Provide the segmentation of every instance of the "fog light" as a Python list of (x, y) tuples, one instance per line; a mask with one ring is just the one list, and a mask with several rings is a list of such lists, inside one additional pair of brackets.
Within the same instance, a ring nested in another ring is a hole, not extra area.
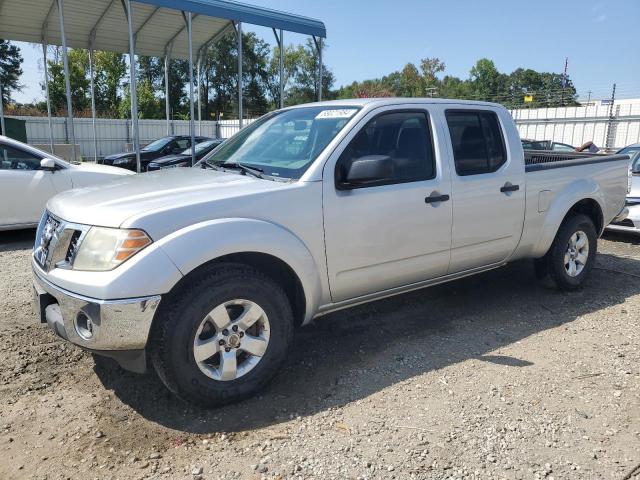
[(84, 312), (79, 312), (76, 317), (75, 322), (75, 327), (76, 331), (81, 338), (88, 340), (93, 337), (93, 330), (94, 326), (91, 318), (87, 316)]

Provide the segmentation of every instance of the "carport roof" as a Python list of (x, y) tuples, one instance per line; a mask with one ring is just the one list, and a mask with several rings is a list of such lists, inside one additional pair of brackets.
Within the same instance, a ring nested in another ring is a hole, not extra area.
[[(171, 53), (172, 58), (188, 59), (188, 39), (182, 12), (192, 12), (193, 43), (194, 51), (228, 32), (234, 22), (241, 22), (326, 38), (325, 26), (321, 21), (301, 16), (227, 0), (132, 0), (133, 24), (136, 41), (135, 50), (136, 54), (152, 56), (164, 56), (166, 47), (172, 44)], [(127, 22), (121, 0), (64, 0), (64, 20), (67, 43), (69, 47), (108, 51), (129, 53)], [(0, 0), (0, 39), (40, 43), (44, 39), (48, 44), (61, 45), (59, 18), (55, 0)]]

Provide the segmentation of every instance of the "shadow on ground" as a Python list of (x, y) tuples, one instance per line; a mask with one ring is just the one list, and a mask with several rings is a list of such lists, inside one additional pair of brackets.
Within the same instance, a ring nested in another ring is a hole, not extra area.
[(587, 286), (578, 292), (562, 293), (539, 286), (535, 279), (531, 262), (519, 262), (500, 269), (451, 283), (402, 295), (321, 317), (311, 326), (299, 329), (285, 367), (261, 394), (242, 403), (208, 411), (186, 405), (169, 394), (154, 375), (140, 376), (123, 371), (114, 364), (97, 363), (95, 371), (104, 386), (148, 420), (179, 431), (201, 433), (241, 431), (279, 423), (292, 417), (309, 415), (362, 399), (398, 382), (469, 359), (476, 359), (510, 368), (527, 368), (533, 364), (526, 359), (499, 355), (494, 351), (541, 331), (569, 323), (581, 315), (624, 302), (627, 297), (640, 293), (640, 283), (632, 275), (640, 275), (640, 261), (599, 253), (597, 265)]
[(24, 230), (4, 231), (0, 231), (0, 252), (9, 252), (27, 249), (33, 247), (36, 230), (34, 229), (26, 229)]
[(640, 234), (629, 233), (610, 231), (605, 231), (603, 235), (603, 239), (613, 242), (629, 245), (640, 245)]

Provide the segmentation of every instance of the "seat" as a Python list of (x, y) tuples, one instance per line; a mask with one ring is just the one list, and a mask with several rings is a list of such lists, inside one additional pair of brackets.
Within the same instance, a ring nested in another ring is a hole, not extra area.
[(396, 151), (393, 159), (396, 176), (398, 180), (430, 177), (431, 173), (426, 171), (430, 164), (427, 160), (427, 148), (426, 141), (423, 129), (419, 127), (406, 127), (400, 129), (397, 140), (396, 147)]

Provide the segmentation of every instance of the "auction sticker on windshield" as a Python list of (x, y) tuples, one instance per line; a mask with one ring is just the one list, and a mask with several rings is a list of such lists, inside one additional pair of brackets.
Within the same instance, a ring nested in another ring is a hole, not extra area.
[(353, 108), (347, 109), (336, 109), (324, 110), (317, 115), (316, 115), (315, 119), (341, 118), (349, 118), (356, 113), (357, 109)]

